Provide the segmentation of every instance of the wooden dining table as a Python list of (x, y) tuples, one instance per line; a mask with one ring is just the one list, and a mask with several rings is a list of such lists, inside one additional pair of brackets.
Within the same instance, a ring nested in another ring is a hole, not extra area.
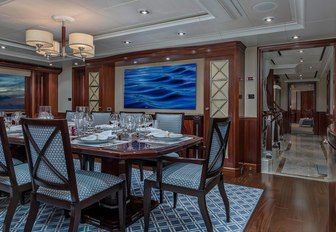
[[(75, 154), (98, 158), (101, 160), (101, 171), (107, 173), (120, 176), (123, 175), (127, 178), (131, 178), (127, 172), (127, 167), (129, 159), (158, 158), (163, 155), (173, 152), (178, 152), (198, 145), (203, 142), (203, 138), (191, 135), (183, 135), (183, 137), (174, 141), (161, 141), (157, 139), (141, 140), (135, 139), (131, 141), (124, 141), (116, 140), (103, 144), (85, 144), (79, 141), (75, 138), (71, 138), (72, 148), (72, 152)], [(88, 208), (82, 213), (84, 221), (93, 225), (113, 231), (118, 231), (119, 224), (118, 221), (118, 209), (114, 204), (113, 199), (107, 199), (105, 203), (97, 204)], [(143, 200), (142, 196), (133, 196), (128, 193), (128, 197), (126, 209), (126, 222), (127, 226), (131, 224), (143, 216)], [(23, 137), (13, 134), (14, 135), (8, 134), (9, 144), (16, 145), (24, 145)], [(151, 207), (154, 208), (158, 205), (158, 201), (152, 201)], [(126, 192), (131, 193), (130, 188)]]

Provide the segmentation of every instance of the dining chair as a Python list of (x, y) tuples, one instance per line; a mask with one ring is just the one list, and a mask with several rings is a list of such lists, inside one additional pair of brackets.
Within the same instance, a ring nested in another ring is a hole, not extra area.
[[(144, 231), (148, 231), (149, 227), (150, 212), (151, 192), (152, 188), (157, 188), (174, 192), (174, 208), (176, 207), (177, 201), (177, 193), (180, 193), (197, 197), (199, 208), (207, 229), (207, 231), (212, 232), (213, 228), (206, 204), (206, 195), (213, 187), (217, 185), (225, 206), (227, 223), (230, 221), (230, 212), (229, 203), (224, 185), (222, 170), (224, 162), (226, 149), (229, 135), (230, 123), (231, 122), (229, 118), (211, 118), (206, 144), (204, 148), (205, 155), (205, 159), (184, 158), (180, 157), (176, 158), (172, 157), (163, 157), (158, 160), (158, 171), (144, 180)], [(162, 161), (165, 160), (172, 162), (172, 164), (162, 168)]]
[(70, 220), (69, 231), (77, 231), (81, 217), (81, 210), (117, 192), (118, 202), (120, 230), (125, 231), (125, 181), (118, 177), (109, 174), (83, 170), (75, 170), (73, 161), (68, 129), (66, 119), (47, 120), (39, 119), (23, 119), (22, 122), (25, 144), (32, 182), (31, 203), (28, 218), (25, 227), (25, 231), (31, 231), (33, 227), (41, 201), (70, 211)]
[(105, 124), (110, 124), (111, 116), (111, 111), (92, 111), (91, 113), (93, 117), (93, 122), (92, 126), (100, 125)]
[(66, 120), (70, 121), (74, 121), (74, 116), (76, 112), (75, 111), (67, 110), (66, 111), (66, 117), (65, 115)]
[[(156, 112), (155, 115), (155, 119), (157, 122), (157, 128), (160, 129), (174, 133), (181, 134), (183, 129), (184, 115), (184, 113), (168, 113)], [(129, 161), (133, 164), (134, 163), (135, 163), (139, 165), (140, 174), (140, 178), (142, 182), (143, 180), (143, 176), (144, 176), (143, 172), (144, 166), (149, 167), (151, 167), (154, 172), (156, 171), (157, 163), (156, 159), (137, 159)], [(180, 156), (177, 152), (173, 152), (165, 155), (165, 156), (174, 157), (178, 157)], [(164, 202), (163, 201), (163, 192), (164, 191), (160, 190), (160, 203)], [(132, 172), (132, 171), (130, 168), (129, 173), (130, 177)], [(165, 166), (168, 162), (164, 162), (163, 165)], [(130, 186), (130, 183), (128, 183), (128, 186)]]
[(0, 135), (1, 139), (0, 148), (0, 191), (4, 192), (9, 193), (9, 202), (3, 226), (3, 231), (10, 231), (11, 222), (17, 206), (19, 202), (23, 197), (24, 193), (32, 189), (31, 180), (28, 165), (27, 163), (23, 163), (18, 160), (12, 158), (12, 154), (10, 148), (4, 122), (4, 118), (0, 116)]

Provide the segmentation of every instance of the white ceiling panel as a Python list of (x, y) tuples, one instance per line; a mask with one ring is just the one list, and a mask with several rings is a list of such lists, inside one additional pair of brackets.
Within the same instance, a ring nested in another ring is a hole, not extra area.
[[(21, 48), (21, 58), (27, 55), (37, 57), (26, 62), (33, 62), (43, 58), (36, 54), (30, 54), (34, 48), (25, 45), (25, 31), (32, 28), (52, 31), (55, 39), (59, 40), (61, 36), (61, 23), (50, 18), (54, 15), (62, 15), (74, 17), (75, 21), (71, 23), (66, 23), (67, 35), (71, 32), (82, 32), (94, 35), (96, 51), (96, 57), (100, 57), (135, 51), (158, 48), (182, 46), (240, 40), (247, 46), (259, 46), (269, 44), (292, 42), (291, 36), (297, 34), (301, 36), (300, 40), (336, 37), (336, 7), (335, 0), (205, 0), (56, 0), (14, 0), (0, 5), (0, 44), (15, 48)], [(19, 52), (8, 48), (6, 57), (18, 56)], [(271, 23), (264, 23), (263, 18), (267, 16), (272, 16), (276, 19)], [(138, 13), (138, 9), (147, 9), (152, 12), (148, 15), (142, 15)], [(175, 34), (179, 31), (187, 32), (185, 37), (179, 37)], [(122, 42), (127, 39), (133, 43), (127, 46)]]

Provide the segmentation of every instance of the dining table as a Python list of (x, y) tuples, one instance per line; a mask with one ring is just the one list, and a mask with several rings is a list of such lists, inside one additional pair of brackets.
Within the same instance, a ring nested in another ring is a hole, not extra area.
[[(133, 138), (129, 140), (123, 140), (115, 139), (99, 143), (86, 143), (75, 136), (70, 136), (72, 153), (78, 155), (99, 158), (101, 165), (101, 172), (108, 173), (119, 176), (124, 176), (126, 182), (131, 183), (126, 179), (131, 178), (128, 172), (130, 160), (133, 159), (159, 158), (159, 157), (172, 152), (180, 152), (186, 149), (197, 146), (203, 142), (203, 138), (192, 135), (184, 135), (176, 139), (156, 138), (149, 138), (143, 139), (137, 138)], [(112, 198), (88, 208), (82, 212), (82, 220), (90, 224), (112, 231), (118, 231), (119, 224), (118, 221), (118, 208), (115, 204), (116, 200)], [(126, 225), (128, 226), (143, 216), (143, 196), (132, 196), (129, 184), (126, 189), (127, 193), (126, 216)], [(24, 141), (22, 133), (8, 133), (8, 139), (10, 144), (15, 145), (24, 146)], [(153, 200), (150, 208), (155, 208), (159, 203)]]

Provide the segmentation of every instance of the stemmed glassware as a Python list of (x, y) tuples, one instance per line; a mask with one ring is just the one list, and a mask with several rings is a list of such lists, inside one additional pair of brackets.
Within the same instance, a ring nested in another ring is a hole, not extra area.
[(52, 119), (55, 117), (52, 114), (51, 110), (51, 106), (41, 106), (40, 105), (39, 110), (38, 118), (43, 119)]
[(110, 121), (111, 124), (114, 132), (116, 132), (117, 128), (118, 130), (120, 119), (120, 115), (116, 113), (112, 113), (114, 114), (111, 114)]
[(86, 116), (87, 124), (88, 124), (88, 128), (92, 128), (92, 126), (94, 122), (94, 117), (92, 113), (88, 113)]
[(12, 113), (11, 117), (12, 118), (10, 119), (14, 121), (14, 125), (19, 125), (20, 121), (21, 118), (26, 116), (21, 112), (17, 112), (19, 111)]
[(85, 134), (88, 128), (88, 119), (89, 111), (87, 106), (76, 106), (76, 112), (74, 115), (74, 119), (76, 131), (77, 136), (79, 136)]

